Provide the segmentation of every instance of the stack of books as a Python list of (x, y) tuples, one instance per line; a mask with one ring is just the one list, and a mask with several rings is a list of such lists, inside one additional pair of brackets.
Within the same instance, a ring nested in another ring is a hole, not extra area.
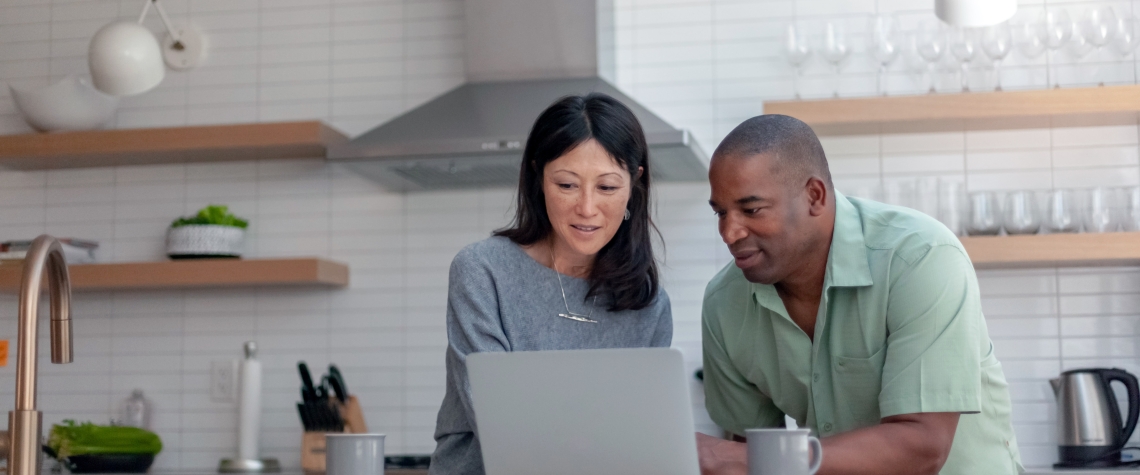
[[(99, 246), (98, 242), (71, 238), (59, 239), (67, 264), (85, 264), (95, 262), (95, 251)], [(28, 250), (32, 245), (32, 240), (17, 240), (0, 242), (0, 265), (22, 264)]]

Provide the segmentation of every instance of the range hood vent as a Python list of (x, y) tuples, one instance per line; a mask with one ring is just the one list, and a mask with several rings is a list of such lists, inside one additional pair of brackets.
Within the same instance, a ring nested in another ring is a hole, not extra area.
[(706, 179), (708, 159), (687, 131), (676, 129), (614, 87), (606, 78), (613, 76), (612, 3), (575, 0), (466, 0), (466, 71), (468, 82), (327, 152), (329, 160), (346, 165), (394, 190), (406, 191), (515, 186), (527, 134), (541, 111), (561, 97), (599, 92), (609, 94), (629, 107), (640, 121), (649, 143), (653, 178), (668, 181), (693, 181)]

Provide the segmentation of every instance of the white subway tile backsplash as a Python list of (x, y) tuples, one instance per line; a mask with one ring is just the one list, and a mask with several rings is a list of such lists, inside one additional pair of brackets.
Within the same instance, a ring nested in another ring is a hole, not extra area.
[[(255, 289), (76, 293), (77, 361), (69, 366), (42, 365), (41, 401), (49, 423), (66, 417), (105, 421), (132, 387), (140, 387), (157, 400), (156, 426), (166, 445), (156, 470), (209, 470), (233, 452), (236, 404), (211, 402), (207, 388), (211, 361), (239, 358), (242, 341), (261, 342), (265, 377), (262, 453), (280, 458), (287, 468), (299, 467), (295, 363), (302, 358), (316, 368), (337, 362), (364, 403), (369, 423), (386, 432), (392, 452), (431, 452), (434, 420), (443, 391), (447, 273), (453, 253), (510, 221), (514, 190), (394, 194), (347, 169), (316, 160), (209, 163), (28, 172), (0, 170), (0, 239), (26, 238), (43, 231), (102, 240), (101, 261), (163, 260), (163, 235), (172, 218), (220, 202), (252, 221), (246, 244), (248, 257), (322, 255), (351, 264), (352, 283), (348, 289)], [(171, 73), (156, 91), (125, 101), (113, 126), (124, 127), (325, 119), (349, 135), (360, 133), (463, 82), (463, 5), (461, 1), (349, 0), (172, 0), (166, 8), (208, 30), (212, 48), (206, 64), (186, 73)], [(692, 131), (708, 152), (740, 121), (761, 113), (764, 100), (792, 98), (792, 70), (782, 59), (779, 43), (784, 23), (795, 17), (813, 28), (824, 19), (840, 20), (860, 39), (869, 12), (903, 10), (906, 21), (928, 15), (929, 7), (910, 0), (871, 1), (617, 0), (618, 86), (673, 124)], [(1115, 365), (1138, 371), (1140, 275), (1136, 268), (982, 271), (979, 278), (987, 325), (1009, 381), (1023, 459), (1031, 466), (1048, 465), (1056, 457), (1052, 397), (1044, 380), (1070, 367)], [(970, 191), (1140, 185), (1137, 125), (1124, 126), (823, 137), (837, 187), (848, 191), (902, 177), (936, 176), (965, 182)], [(730, 260), (707, 205), (708, 184), (657, 184), (657, 221), (666, 242), (662, 278), (674, 305), (674, 341), (693, 368), (700, 364), (700, 308), (705, 283)], [(0, 6), (0, 81), (39, 84), (68, 73), (86, 71), (86, 45), (94, 30), (111, 19), (137, 15), (137, 5), (55, 1), (51, 6), (22, 2)], [(872, 94), (876, 85), (873, 64), (855, 59), (844, 66), (840, 94)], [(1008, 90), (1045, 84), (1044, 59), (1032, 63), (1014, 56), (1005, 71)], [(813, 61), (799, 84), (805, 97), (830, 97), (835, 77), (823, 61)], [(0, 132), (28, 132), (5, 92), (0, 90)], [(892, 67), (890, 92), (922, 92), (922, 79)], [(1135, 81), (1136, 61), (1127, 64), (1099, 63), (1107, 81)], [(0, 295), (0, 336), (14, 334), (15, 299)], [(1089, 82), (1094, 57), (1059, 72), (1064, 83)], [(12, 370), (1, 370), (0, 397), (11, 396)], [(953, 91), (954, 75), (944, 73), (940, 88)], [(716, 431), (698, 409), (698, 426)], [(988, 87), (986, 74), (978, 73), (973, 85)], [(156, 32), (163, 29), (153, 17), (146, 24)]]

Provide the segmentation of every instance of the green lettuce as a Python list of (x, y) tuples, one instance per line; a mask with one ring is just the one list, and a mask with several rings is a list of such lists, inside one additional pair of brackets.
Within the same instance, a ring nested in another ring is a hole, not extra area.
[(88, 422), (77, 425), (73, 420), (65, 420), (62, 425), (53, 425), (46, 444), (55, 452), (57, 460), (76, 455), (107, 454), (158, 454), (162, 449), (162, 442), (155, 433), (140, 428), (121, 426), (101, 426)]
[(244, 229), (249, 225), (246, 220), (239, 218), (228, 212), (228, 207), (223, 205), (210, 205), (198, 211), (197, 215), (188, 217), (180, 217), (171, 224), (172, 228), (190, 225), (219, 225), (236, 227)]

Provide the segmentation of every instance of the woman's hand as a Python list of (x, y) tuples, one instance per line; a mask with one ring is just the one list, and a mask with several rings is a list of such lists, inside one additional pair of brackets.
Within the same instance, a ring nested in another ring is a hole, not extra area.
[(743, 443), (729, 441), (709, 436), (701, 433), (696, 433), (699, 461), (702, 475), (747, 475), (747, 446)]

